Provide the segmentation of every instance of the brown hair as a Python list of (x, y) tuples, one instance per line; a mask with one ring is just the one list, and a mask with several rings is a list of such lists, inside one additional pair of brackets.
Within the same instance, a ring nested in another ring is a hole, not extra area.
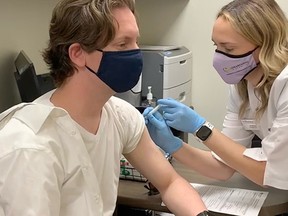
[[(259, 59), (260, 63), (259, 67), (262, 68), (264, 75), (262, 79), (255, 89), (256, 95), (259, 95), (259, 99), (261, 102), (256, 113), (256, 118), (260, 118), (267, 108), (270, 90), (274, 81), (288, 63), (288, 23), (285, 15), (275, 0), (234, 0), (222, 8), (216, 17), (223, 17), (230, 22), (232, 26), (235, 30), (249, 41), (259, 47), (260, 47)], [(237, 86), (239, 94), (242, 99), (242, 104), (239, 111), (240, 117), (243, 117), (248, 107), (249, 103), (247, 88), (247, 81), (243, 79)]]
[(75, 68), (69, 57), (68, 50), (71, 44), (75, 43), (79, 43), (86, 52), (91, 52), (97, 49), (105, 48), (115, 37), (115, 29), (113, 16), (111, 10), (115, 8), (128, 7), (135, 14), (135, 4), (134, 0), (61, 0), (56, 6), (53, 11), (52, 18), (50, 24), (49, 34), (50, 38), (48, 46), (43, 53), (43, 57), (50, 70), (51, 75), (55, 82), (56, 86), (60, 86), (65, 81), (67, 77), (72, 76)]

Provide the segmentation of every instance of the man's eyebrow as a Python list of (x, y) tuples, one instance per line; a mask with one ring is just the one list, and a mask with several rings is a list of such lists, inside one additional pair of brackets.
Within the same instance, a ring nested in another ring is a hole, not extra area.
[[(117, 40), (124, 40), (122, 39), (126, 40), (129, 40), (135, 38), (130, 36), (131, 35), (121, 35), (118, 37), (114, 39)], [(139, 40), (140, 36), (139, 34), (136, 39), (137, 40)]]

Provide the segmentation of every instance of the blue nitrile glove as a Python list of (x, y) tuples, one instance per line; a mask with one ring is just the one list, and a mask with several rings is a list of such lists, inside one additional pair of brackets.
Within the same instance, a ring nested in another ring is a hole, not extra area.
[(202, 117), (191, 108), (182, 103), (170, 98), (166, 99), (160, 99), (156, 102), (161, 105), (161, 108), (160, 108), (163, 112), (163, 117), (165, 120), (168, 126), (184, 132), (193, 133), (198, 129), (205, 123), (205, 119)]
[(154, 107), (149, 107), (144, 110), (143, 115), (150, 135), (155, 144), (165, 151), (167, 153), (172, 154), (182, 147), (183, 143), (183, 141), (179, 138), (174, 136), (170, 129), (165, 122), (165, 121), (162, 116), (158, 111), (153, 114), (149, 114), (149, 113), (153, 108)]

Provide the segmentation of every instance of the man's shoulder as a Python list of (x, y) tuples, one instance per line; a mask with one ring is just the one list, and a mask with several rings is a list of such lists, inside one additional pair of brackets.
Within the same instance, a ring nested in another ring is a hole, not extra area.
[(56, 145), (52, 144), (56, 140), (50, 135), (56, 132), (55, 131), (56, 123), (52, 120), (51, 122), (51, 117), (53, 118), (61, 115), (65, 115), (66, 113), (55, 107), (50, 107), (46, 105), (33, 103), (24, 103), (14, 106), (0, 114), (1, 115), (0, 126), (0, 153), (0, 158), (11, 153), (16, 151), (20, 149), (25, 150), (37, 150), (49, 152), (59, 152), (61, 145), (58, 145), (60, 142)]
[(115, 96), (112, 96), (108, 101), (107, 103), (113, 106), (119, 106), (132, 107), (130, 108), (134, 107), (133, 105), (126, 101), (122, 99)]
[[(7, 110), (0, 114), (0, 130), (5, 127), (5, 125), (13, 119), (20, 123), (20, 125), (26, 126), (33, 130), (34, 133), (37, 133), (40, 129), (48, 117), (52, 115), (59, 115), (62, 111), (54, 107), (36, 103), (22, 103), (17, 105), (16, 105)], [(63, 112), (62, 115), (64, 114)]]
[(125, 128), (125, 131), (132, 130), (136, 130), (140, 128), (141, 134), (143, 131), (145, 123), (144, 122), (144, 118), (140, 112), (131, 104), (121, 99), (116, 97), (113, 97), (107, 102), (105, 110), (109, 113), (108, 116), (110, 115), (114, 120), (115, 124), (119, 124), (117, 126), (120, 128)]
[(126, 101), (120, 98), (114, 96), (110, 98), (105, 105), (105, 109), (106, 108), (108, 112), (112, 112), (117, 115), (123, 116), (124, 115), (128, 115), (128, 116), (132, 115), (139, 114), (138, 111), (133, 105)]

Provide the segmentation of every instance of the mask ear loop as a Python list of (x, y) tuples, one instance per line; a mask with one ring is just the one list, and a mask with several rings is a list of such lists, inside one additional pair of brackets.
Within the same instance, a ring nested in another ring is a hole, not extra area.
[(91, 69), (91, 68), (86, 65), (85, 66), (87, 70), (88, 68), (88, 71), (96, 75), (97, 75), (97, 73)]
[[(96, 75), (97, 77), (97, 73), (89, 67), (86, 65), (85, 66), (87, 70), (88, 68), (88, 71)], [(102, 53), (105, 52), (101, 49), (95, 49), (98, 51)]]

